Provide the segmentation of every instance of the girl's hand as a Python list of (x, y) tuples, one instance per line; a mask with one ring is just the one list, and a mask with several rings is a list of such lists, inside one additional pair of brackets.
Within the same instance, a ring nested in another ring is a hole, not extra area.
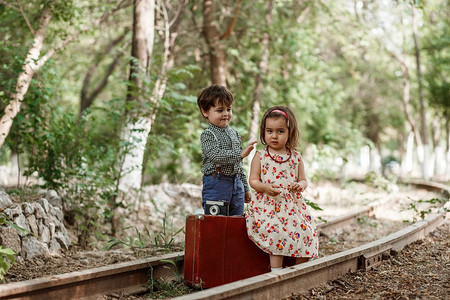
[(278, 186), (273, 185), (269, 184), (266, 184), (265, 187), (265, 193), (269, 195), (270, 196), (276, 196), (280, 194), (281, 192), (278, 188), (280, 187)]
[(246, 148), (245, 147), (241, 153), (241, 158), (243, 158), (247, 157), (254, 148), (254, 144), (255, 144), (258, 142), (256, 140), (249, 142), (249, 143)]
[(291, 189), (294, 191), (298, 192), (302, 192), (307, 188), (307, 184), (306, 181), (303, 180), (299, 182), (295, 182), (291, 185)]

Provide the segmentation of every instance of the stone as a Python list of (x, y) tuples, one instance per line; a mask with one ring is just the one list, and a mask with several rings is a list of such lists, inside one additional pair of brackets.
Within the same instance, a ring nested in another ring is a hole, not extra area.
[(56, 230), (56, 225), (53, 223), (49, 223), (49, 227), (48, 227), (50, 231), (50, 236), (53, 237), (54, 237), (56, 231), (55, 228)]
[(4, 210), (4, 213), (10, 218), (8, 219), (13, 219), (13, 218), (17, 217), (22, 214), (22, 210), (20, 206), (16, 205), (13, 206)]
[(22, 237), (28, 235), (30, 231), (30, 227), (25, 216), (22, 214), (19, 215), (19, 216), (15, 218), (13, 222), (18, 226), (26, 231), (27, 232), (19, 232), (19, 233)]
[(18, 231), (13, 228), (9, 227), (0, 227), (0, 242), (2, 246), (6, 248), (10, 248), (17, 253), (21, 253), (21, 240)]
[(43, 207), (45, 212), (48, 213), (50, 208), (50, 205), (47, 199), (45, 198), (40, 198), (42, 199), (38, 200), (38, 203)]
[(64, 217), (64, 215), (62, 209), (59, 207), (51, 206), (50, 209), (50, 213), (51, 215), (56, 217), (58, 220), (62, 222)]
[(46, 215), (44, 208), (38, 203), (34, 202), (30, 204), (34, 207), (34, 213), (37, 219), (41, 219), (45, 217)]
[(30, 214), (31, 216), (34, 212), (34, 208), (31, 204), (26, 202), (22, 204), (22, 209), (23, 213), (27, 218)]
[(39, 235), (39, 231), (36, 218), (35, 215), (30, 215), (26, 217), (27, 220), (31, 231), (34, 235), (38, 236)]
[(51, 253), (58, 253), (61, 248), (60, 242), (59, 244), (55, 238), (52, 238), (52, 239), (49, 244), (49, 249)]
[(4, 190), (2, 187), (0, 190), (0, 210), (4, 210), (7, 208), (11, 207), (13, 204), (13, 203), (9, 196)]
[(26, 259), (31, 259), (37, 256), (42, 255), (48, 255), (49, 251), (48, 246), (44, 243), (34, 238), (30, 237), (24, 237), (22, 241), (22, 247), (21, 256)]
[(49, 243), (51, 238), (50, 235), (50, 231), (48, 227), (44, 226), (42, 229), (42, 231), (40, 237), (40, 241), (42, 241), (44, 243)]
[(61, 233), (62, 232), (56, 232), (54, 238), (55, 236), (56, 241), (61, 245), (61, 247), (67, 250), (69, 247), (69, 242), (66, 236)]
[(50, 190), (46, 193), (45, 198), (48, 199), (49, 203), (54, 206), (60, 208), (58, 207), (62, 207), (62, 202), (61, 198), (57, 193), (57, 192), (53, 190)]

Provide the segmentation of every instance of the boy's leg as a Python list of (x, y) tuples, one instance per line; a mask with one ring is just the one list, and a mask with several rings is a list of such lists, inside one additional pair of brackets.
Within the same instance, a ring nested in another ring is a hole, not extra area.
[(244, 212), (244, 208), (245, 192), (244, 187), (242, 181), (239, 176), (235, 176), (234, 181), (231, 200), (230, 203), (230, 211), (229, 215), (242, 215)]
[(206, 176), (203, 176), (202, 202), (203, 209), (205, 209), (205, 204), (206, 200), (223, 201), (230, 202), (232, 197), (233, 185), (233, 179), (225, 177), (219, 174), (215, 176), (210, 175)]

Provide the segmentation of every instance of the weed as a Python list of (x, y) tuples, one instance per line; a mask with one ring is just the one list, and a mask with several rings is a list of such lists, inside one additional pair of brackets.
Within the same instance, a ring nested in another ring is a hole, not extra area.
[[(13, 251), (13, 250), (9, 248), (5, 248), (2, 246), (0, 246), (0, 278), (4, 283), (5, 281), (5, 276), (10, 268), (11, 264), (15, 264), (15, 256), (18, 254)], [(12, 221), (8, 219), (8, 217), (3, 214), (0, 214), (0, 225), (5, 224), (9, 225), (10, 226), (20, 232), (27, 233), (29, 232), (27, 231), (13, 223)]]
[(125, 230), (130, 228), (134, 228), (135, 232), (135, 236), (128, 236), (122, 240), (114, 238), (110, 239), (106, 244), (105, 249), (108, 250), (118, 245), (121, 245), (131, 249), (137, 253), (139, 257), (141, 252), (144, 248), (154, 247), (165, 253), (169, 253), (173, 251), (176, 247), (175, 242), (175, 238), (178, 234), (184, 230), (184, 226), (176, 231), (173, 230), (173, 221), (170, 227), (167, 226), (167, 217), (165, 213), (162, 223), (162, 227), (161, 231), (153, 234), (150, 231), (146, 226), (143, 231), (144, 232), (139, 231), (137, 227), (128, 227), (123, 229)]
[[(447, 200), (444, 199), (434, 198), (427, 200), (421, 200), (423, 199), (415, 200), (409, 198), (411, 201), (403, 211), (411, 210), (413, 213), (413, 220), (411, 221), (415, 222), (420, 219), (420, 220), (424, 220), (426, 216), (432, 213), (437, 208), (443, 207), (442, 208), (443, 210), (447, 212), (448, 208), (441, 206), (446, 203)], [(407, 222), (409, 221), (404, 221)]]
[(153, 299), (170, 298), (187, 294), (192, 290), (189, 287), (185, 285), (182, 278), (178, 272), (177, 268), (176, 261), (170, 260), (160, 260), (163, 262), (171, 264), (173, 266), (164, 266), (164, 268), (171, 269), (175, 277), (175, 279), (169, 282), (163, 278), (155, 279), (153, 275), (153, 269), (154, 268), (150, 267), (150, 277), (149, 284), (150, 294), (149, 296)]
[(361, 215), (357, 217), (357, 223), (360, 225), (368, 225), (368, 226), (376, 228), (379, 225), (374, 220), (366, 215)]

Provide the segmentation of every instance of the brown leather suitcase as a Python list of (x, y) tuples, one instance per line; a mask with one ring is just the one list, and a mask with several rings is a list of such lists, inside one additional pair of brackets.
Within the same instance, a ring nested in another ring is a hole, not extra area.
[(248, 237), (244, 217), (240, 216), (189, 215), (186, 220), (186, 224), (184, 270), (184, 281), (189, 285), (198, 288), (210, 288), (242, 279), (262, 274), (270, 271), (270, 267), (269, 256), (255, 245)]

